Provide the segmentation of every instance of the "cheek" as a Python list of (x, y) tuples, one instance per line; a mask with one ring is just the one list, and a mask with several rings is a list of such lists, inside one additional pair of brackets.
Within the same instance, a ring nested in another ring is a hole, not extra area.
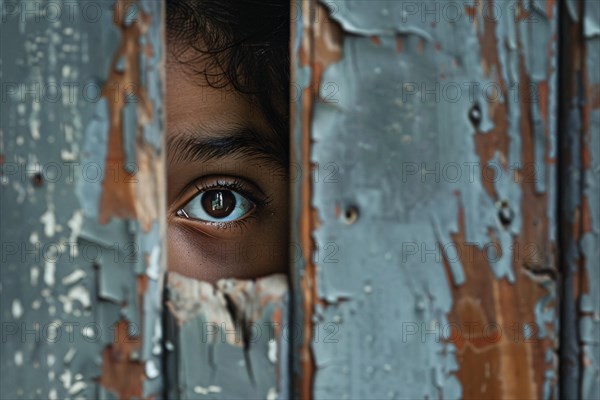
[[(254, 234), (250, 233), (241, 238), (233, 240), (225, 240), (204, 235), (184, 224), (170, 221), (168, 228), (168, 266), (170, 270), (195, 279), (211, 282), (224, 278), (251, 279), (279, 272), (287, 273), (288, 257), (286, 234), (273, 235), (273, 230), (267, 229), (263, 232), (257, 230)], [(276, 229), (280, 234), (288, 229)]]

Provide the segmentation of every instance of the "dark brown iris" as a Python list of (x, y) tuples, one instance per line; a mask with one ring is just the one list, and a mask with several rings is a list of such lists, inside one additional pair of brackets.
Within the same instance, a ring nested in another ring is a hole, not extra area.
[(235, 209), (236, 201), (234, 194), (230, 191), (216, 189), (207, 191), (202, 196), (201, 202), (203, 208), (207, 214), (214, 218), (225, 218)]

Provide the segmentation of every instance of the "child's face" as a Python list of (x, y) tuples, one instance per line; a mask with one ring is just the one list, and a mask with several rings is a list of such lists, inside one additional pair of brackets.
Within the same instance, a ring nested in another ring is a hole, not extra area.
[(219, 89), (208, 86), (203, 77), (191, 74), (188, 67), (168, 58), (166, 79), (167, 83), (166, 103), (167, 123), (167, 176), (168, 260), (169, 269), (193, 278), (209, 281), (230, 277), (244, 279), (257, 277), (278, 272), (286, 272), (288, 261), (288, 200), (287, 167), (277, 160), (289, 149), (279, 149), (275, 146), (274, 133), (259, 107), (247, 96), (228, 88)]

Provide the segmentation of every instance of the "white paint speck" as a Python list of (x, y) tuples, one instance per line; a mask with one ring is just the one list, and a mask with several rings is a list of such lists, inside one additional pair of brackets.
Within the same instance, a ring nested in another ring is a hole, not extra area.
[(85, 271), (81, 270), (82, 269), (77, 269), (62, 279), (62, 284), (65, 285), (71, 285), (78, 282), (79, 280), (83, 279), (86, 275)]
[(73, 310), (73, 304), (71, 299), (64, 295), (60, 295), (59, 294), (58, 299), (63, 305), (63, 309), (64, 313), (69, 314), (71, 314)]
[(48, 209), (40, 218), (40, 222), (45, 225), (44, 226), (44, 232), (46, 236), (47, 237), (53, 237), (56, 231), (56, 221), (54, 211), (50, 209)]
[(154, 379), (158, 377), (160, 374), (160, 372), (157, 368), (155, 364), (152, 360), (148, 360), (145, 364), (145, 372), (146, 376), (150, 379)]
[(34, 266), (32, 266), (30, 270), (30, 284), (33, 286), (37, 286), (39, 280), (39, 276), (40, 272), (38, 267)]
[(212, 385), (207, 387), (197, 386), (194, 387), (194, 392), (198, 394), (206, 395), (212, 393), (221, 393), (222, 389), (221, 387)]
[(277, 359), (277, 346), (276, 342), (273, 338), (269, 340), (268, 345), (268, 358), (271, 363), (276, 363)]
[(23, 355), (22, 351), (16, 351), (14, 355), (14, 362), (16, 366), (20, 366), (23, 365)]
[(91, 308), (91, 303), (89, 291), (88, 292), (87, 288), (81, 285), (78, 285), (71, 288), (68, 293), (67, 296), (70, 300), (75, 301), (79, 301), (85, 309)]
[(23, 315), (24, 311), (21, 303), (19, 299), (14, 299), (12, 303), (12, 314), (15, 319), (18, 319)]
[(201, 386), (196, 386), (195, 385), (194, 390), (195, 393), (205, 395), (209, 393), (207, 388), (205, 388)]
[(54, 286), (55, 282), (56, 259), (55, 257), (54, 257), (48, 257), (46, 260), (45, 264), (44, 273), (44, 280), (45, 284), (51, 287)]
[(40, 242), (38, 233), (35, 231), (31, 233), (30, 236), (29, 241), (30, 239), (30, 243), (34, 245), (39, 243)]
[(77, 159), (77, 154), (75, 151), (71, 151), (67, 149), (62, 149), (61, 152), (61, 159), (64, 161), (76, 161)]
[(270, 388), (267, 394), (266, 399), (267, 400), (277, 400), (278, 396), (278, 394), (275, 388), (273, 387), (271, 388)]
[(73, 347), (71, 347), (67, 352), (65, 355), (63, 360), (65, 364), (69, 364), (73, 359), (76, 353), (76, 349)]
[(157, 356), (161, 354), (162, 352), (161, 340), (162, 336), (162, 327), (161, 323), (159, 319), (156, 319), (155, 322), (153, 330), (152, 337), (151, 341), (153, 345), (152, 350), (152, 354)]
[[(30, 121), (30, 131), (31, 135), (34, 140), (39, 140), (41, 136), (40, 133), (40, 120), (36, 118), (31, 118)], [(33, 105), (37, 104), (34, 101)]]
[(59, 380), (63, 383), (63, 387), (68, 390), (71, 386), (71, 379), (72, 381), (71, 371), (68, 369), (67, 369), (60, 375)]
[(55, 356), (52, 354), (48, 354), (47, 357), (47, 363), (48, 367), (52, 367), (55, 363)]
[(82, 329), (82, 334), (86, 337), (92, 339), (96, 337), (96, 332), (95, 328), (91, 327), (92, 326), (87, 326)]
[(57, 390), (54, 388), (50, 390), (48, 396), (49, 400), (56, 400), (58, 399)]
[(77, 381), (79, 382), (75, 382), (68, 390), (68, 393), (72, 395), (74, 395), (84, 390), (87, 386), (87, 384), (83, 381)]
[[(75, 243), (81, 232), (82, 227), (83, 223), (83, 214), (82, 210), (76, 210), (67, 224), (71, 231), (69, 240), (71, 243)], [(77, 256), (77, 249), (75, 246), (74, 252), (74, 256)]]
[(160, 276), (160, 247), (156, 244), (152, 249), (150, 254), (149, 261), (149, 265), (147, 269), (146, 273), (148, 277), (154, 280), (158, 280)]

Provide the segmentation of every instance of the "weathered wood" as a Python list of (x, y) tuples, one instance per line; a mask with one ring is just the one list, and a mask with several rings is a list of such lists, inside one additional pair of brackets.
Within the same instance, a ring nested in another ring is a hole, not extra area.
[(436, 1), (292, 1), (292, 230), (292, 291), (289, 310), (285, 277), (274, 276), (252, 281), (225, 280), (213, 285), (170, 274), (166, 310), (161, 321), (164, 256), (164, 183), (161, 3), (153, 0), (66, 2), (1, 1), (2, 102), (0, 107), (1, 223), (0, 313), (2, 321), (1, 398), (190, 398), (262, 397), (267, 398), (557, 398), (593, 398), (600, 397), (600, 56), (600, 3), (594, 0)]
[(561, 264), (563, 276), (562, 298), (560, 367), (561, 375), (561, 397), (567, 399), (591, 399), (600, 397), (600, 265), (600, 229), (599, 225), (600, 195), (600, 71), (600, 3), (591, 1), (565, 1), (561, 16), (563, 30), (561, 46), (562, 56), (561, 84), (560, 165), (560, 200)]
[(215, 284), (194, 280), (171, 272), (168, 276), (167, 325), (167, 370), (168, 398), (195, 399), (209, 398), (218, 399), (245, 398), (260, 398), (265, 399), (288, 398), (286, 382), (288, 373), (287, 364), (290, 338), (293, 334), (287, 321), (287, 277), (280, 274), (273, 275), (255, 280), (222, 279)]
[(163, 11), (160, 3), (152, 0), (129, 1), (72, 2), (1, 1), (2, 17), (1, 39), (2, 85), (0, 162), (2, 170), (1, 194), (2, 246), (1, 292), (2, 342), (1, 376), (2, 398), (151, 398), (162, 394), (161, 359), (161, 300), (164, 263), (164, 223), (163, 78), (162, 61), (164, 49), (161, 35)]
[[(555, 398), (557, 384), (556, 241), (556, 171), (557, 2), (455, 2), (439, 2), (329, 1), (302, 3), (302, 20), (296, 21), (295, 80), (303, 89), (294, 120), (294, 152), (305, 173), (296, 188), (294, 221), (305, 256), (295, 264), (297, 307), (305, 310), (295, 321), (304, 324), (304, 339), (297, 349), (297, 393), (316, 398)], [(325, 322), (336, 323), (338, 343), (315, 342), (310, 333)], [(316, 180), (308, 171), (332, 162), (336, 179)], [(321, 258), (329, 242), (337, 245), (336, 263)]]

